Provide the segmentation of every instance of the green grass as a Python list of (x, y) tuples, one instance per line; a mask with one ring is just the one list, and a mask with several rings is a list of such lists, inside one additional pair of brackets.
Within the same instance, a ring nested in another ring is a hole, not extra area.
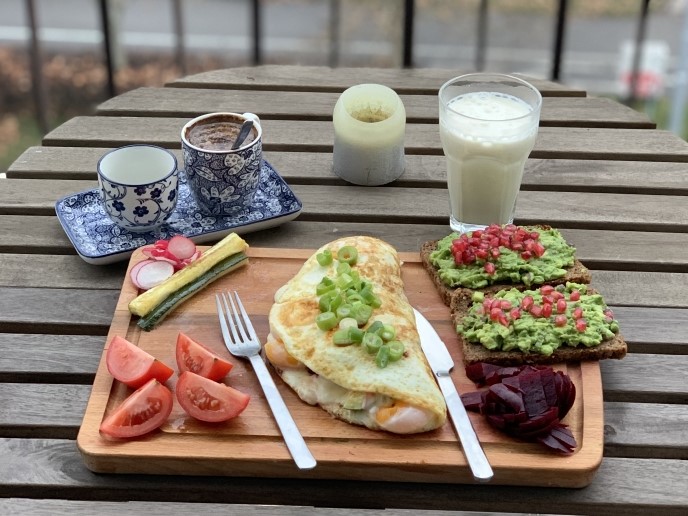
[(40, 145), (42, 134), (37, 122), (33, 117), (25, 115), (20, 115), (18, 119), (19, 125), (19, 134), (18, 138), (12, 141), (5, 147), (0, 149), (0, 173), (6, 172), (8, 168), (29, 146)]

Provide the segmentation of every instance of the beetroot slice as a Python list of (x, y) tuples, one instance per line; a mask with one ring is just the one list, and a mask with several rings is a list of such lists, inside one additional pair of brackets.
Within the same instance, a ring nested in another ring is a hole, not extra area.
[(550, 366), (525, 366), (501, 368), (488, 364), (474, 364), (466, 368), (467, 374), (471, 374), (473, 382), (490, 385), (487, 389), (462, 395), (462, 400), (469, 409), (484, 414), (489, 424), (510, 435), (529, 441), (540, 442), (545, 446), (559, 453), (571, 454), (576, 449), (576, 442), (571, 430), (560, 420), (570, 411), (575, 399), (575, 386), (568, 375), (560, 371), (555, 372)]

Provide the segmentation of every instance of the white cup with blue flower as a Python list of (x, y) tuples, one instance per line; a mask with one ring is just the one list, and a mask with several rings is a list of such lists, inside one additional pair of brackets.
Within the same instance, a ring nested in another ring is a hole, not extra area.
[(121, 147), (108, 152), (99, 159), (97, 166), (97, 171), (102, 204), (106, 214), (119, 226), (133, 232), (145, 232), (153, 230), (166, 222), (175, 211), (178, 194), (178, 169), (176, 157), (169, 150), (153, 145), (140, 144)]
[[(251, 206), (260, 182), (262, 163), (262, 130), (259, 117), (252, 113), (243, 113), (219, 112), (206, 114), (193, 119), (184, 125), (181, 132), (182, 150), (187, 184), (200, 210), (206, 215), (229, 216), (239, 214)], [(241, 140), (242, 128), (246, 128), (245, 139)]]

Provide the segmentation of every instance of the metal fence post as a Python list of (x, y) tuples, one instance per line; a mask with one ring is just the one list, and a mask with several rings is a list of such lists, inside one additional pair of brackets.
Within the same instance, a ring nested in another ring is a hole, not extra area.
[(111, 41), (110, 24), (108, 4), (107, 0), (100, 0), (99, 5), (100, 5), (101, 25), (103, 36), (104, 49), (107, 72), (107, 89), (108, 97), (111, 98), (116, 95), (116, 90), (114, 76), (114, 68)]
[(649, 4), (650, 0), (642, 0), (642, 4), (637, 28), (635, 46), (633, 53), (633, 58), (630, 82), (629, 97), (628, 95), (627, 104), (631, 105), (637, 100), (638, 78), (642, 61), (643, 46), (645, 37), (647, 16), (649, 9)]
[(172, 0), (173, 15), (173, 19), (175, 34), (176, 60), (182, 75), (186, 75), (187, 71), (184, 40), (184, 31), (183, 12), (181, 0)]
[(413, 66), (413, 43), (414, 21), (414, 12), (415, 4), (414, 0), (405, 0), (404, 7), (404, 25), (403, 48), (403, 56), (402, 60), (404, 68), (409, 68)]
[(261, 36), (261, 7), (260, 0), (252, 0), (252, 25), (253, 51), (252, 60), (254, 65), (259, 65), (262, 61)]
[(553, 60), (551, 74), (551, 80), (555, 81), (559, 81), (561, 76), (561, 63), (564, 45), (567, 8), (567, 0), (559, 0), (555, 30), (555, 42), (553, 54)]
[(481, 0), (479, 7), (477, 25), (477, 36), (475, 60), (475, 67), (477, 71), (483, 71), (485, 66), (485, 52), (487, 40), (488, 7), (488, 0)]
[(47, 105), (43, 81), (42, 68), (42, 57), (37, 33), (38, 29), (37, 24), (37, 20), (34, 0), (26, 0), (25, 3), (27, 16), (30, 28), (30, 54), (32, 86), (32, 92), (36, 114), (36, 118), (42, 134), (46, 134), (49, 130), (47, 118)]

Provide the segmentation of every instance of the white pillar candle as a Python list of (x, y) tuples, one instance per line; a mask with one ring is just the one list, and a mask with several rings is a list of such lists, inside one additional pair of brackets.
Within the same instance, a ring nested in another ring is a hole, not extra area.
[(361, 84), (349, 88), (343, 92), (335, 106), (333, 116), (334, 132), (333, 169), (336, 175), (349, 182), (360, 185), (373, 186), (386, 184), (397, 179), (404, 172), (404, 142), (406, 115), (404, 106), (398, 95), (390, 88), (377, 84)]

